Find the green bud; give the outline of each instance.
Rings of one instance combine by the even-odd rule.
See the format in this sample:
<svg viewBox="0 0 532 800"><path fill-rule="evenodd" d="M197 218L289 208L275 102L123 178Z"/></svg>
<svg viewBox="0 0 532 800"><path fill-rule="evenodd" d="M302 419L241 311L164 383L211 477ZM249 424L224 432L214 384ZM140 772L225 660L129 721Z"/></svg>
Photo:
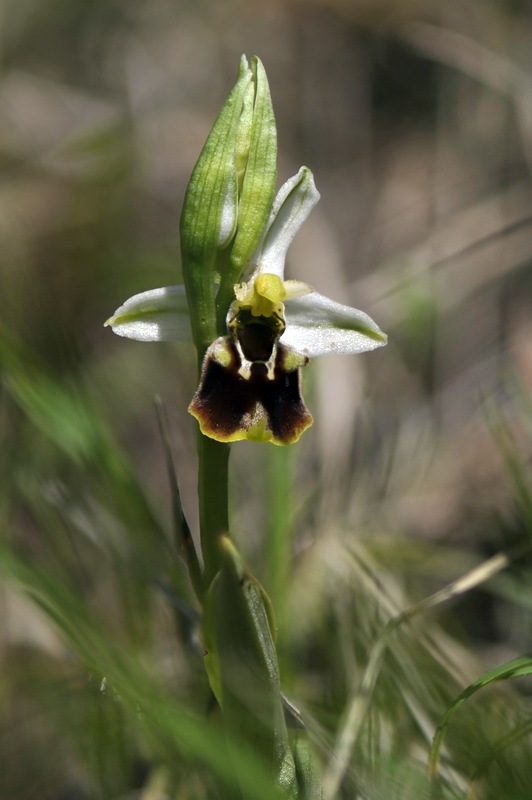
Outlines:
<svg viewBox="0 0 532 800"><path fill-rule="evenodd" d="M261 62L253 57L250 66L243 55L236 83L221 109L195 166L186 192L180 225L182 263L194 341L201 359L206 349L217 336L225 333L225 315L232 299L233 287L257 246L270 212L276 182L276 128L266 75Z"/></svg>

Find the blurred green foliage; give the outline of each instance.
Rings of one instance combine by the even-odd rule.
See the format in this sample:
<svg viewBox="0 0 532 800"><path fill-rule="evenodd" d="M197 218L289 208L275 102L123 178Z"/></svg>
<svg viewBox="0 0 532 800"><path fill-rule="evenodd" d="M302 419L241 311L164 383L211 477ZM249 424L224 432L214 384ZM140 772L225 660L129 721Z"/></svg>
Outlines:
<svg viewBox="0 0 532 800"><path fill-rule="evenodd" d="M155 393L165 398L184 509L195 530L194 426L184 413L195 383L193 354L186 348L119 341L101 325L128 295L180 281L178 220L186 182L242 52L259 55L267 68L277 115L283 180L303 162L312 167L323 198L313 224L293 245L297 275L327 294L368 310L390 335L390 346L376 358L312 364L304 380L316 425L288 456L260 446L236 446L232 458L234 537L278 605L282 689L300 710L325 774L333 782L332 750L349 745L337 797L394 800L430 797L427 760L437 724L462 691L491 670L531 651L530 389L532 385L531 282L532 225L530 89L531 16L527 3L452 2L261 2L49 2L4 0L0 28L0 325L0 573L0 796L15 800L226 798L234 796L233 774L209 698L193 602L172 530L171 498L153 404ZM442 796L522 799L531 796L529 678L508 685L490 683L465 702L445 731L437 788ZM432 607L422 600L499 552L512 556L505 569ZM244 747L242 772L251 797L274 797L267 778Z"/></svg>

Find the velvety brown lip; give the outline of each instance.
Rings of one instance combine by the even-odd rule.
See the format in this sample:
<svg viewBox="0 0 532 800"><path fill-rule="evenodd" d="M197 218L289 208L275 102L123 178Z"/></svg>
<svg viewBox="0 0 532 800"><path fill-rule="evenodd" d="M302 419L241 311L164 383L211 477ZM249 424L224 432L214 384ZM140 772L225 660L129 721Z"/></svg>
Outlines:
<svg viewBox="0 0 532 800"><path fill-rule="evenodd" d="M221 364L215 353L220 346L220 340L207 353L204 361L200 383L188 410L199 422L203 433L220 441L233 441L248 438L247 434L255 426L263 423L267 439L278 444L288 444L296 441L313 420L302 398L300 367L288 368L287 350L279 343L272 377L268 377L268 366L260 361L250 364L249 377L245 378L240 374L241 358L235 345L229 338L224 343L224 352L228 363Z"/></svg>

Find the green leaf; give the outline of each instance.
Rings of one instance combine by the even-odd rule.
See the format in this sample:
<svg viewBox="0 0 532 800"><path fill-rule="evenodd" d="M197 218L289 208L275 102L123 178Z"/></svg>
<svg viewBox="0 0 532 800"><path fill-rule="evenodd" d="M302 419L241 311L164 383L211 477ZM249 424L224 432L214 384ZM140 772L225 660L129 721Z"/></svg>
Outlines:
<svg viewBox="0 0 532 800"><path fill-rule="evenodd" d="M290 749L281 696L278 660L272 636L271 616L267 608L264 591L258 582L244 569L239 555L228 537L221 539L222 566L209 591L206 613L206 646L211 649L207 657L209 661L211 684L221 703L225 725L232 740L246 742L264 760L279 787L285 791L287 797L297 798L297 781L294 760ZM238 770L238 750L233 750L235 766Z"/></svg>
<svg viewBox="0 0 532 800"><path fill-rule="evenodd" d="M314 756L305 732L298 732L295 736L292 743L292 750L296 768L296 772L299 790L298 795L298 800L323 800L323 792L319 774L316 765Z"/></svg>

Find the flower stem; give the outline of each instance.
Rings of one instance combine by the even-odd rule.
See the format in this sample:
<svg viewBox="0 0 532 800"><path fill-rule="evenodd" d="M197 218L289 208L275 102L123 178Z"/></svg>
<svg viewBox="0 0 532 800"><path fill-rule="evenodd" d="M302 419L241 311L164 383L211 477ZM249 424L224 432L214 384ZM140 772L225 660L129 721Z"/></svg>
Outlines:
<svg viewBox="0 0 532 800"><path fill-rule="evenodd" d="M200 433L198 437L198 489L201 544L204 563L204 582L205 590L209 587L220 567L220 557L219 544L221 535L229 535L228 490L228 466L230 450L230 445L213 440Z"/></svg>

